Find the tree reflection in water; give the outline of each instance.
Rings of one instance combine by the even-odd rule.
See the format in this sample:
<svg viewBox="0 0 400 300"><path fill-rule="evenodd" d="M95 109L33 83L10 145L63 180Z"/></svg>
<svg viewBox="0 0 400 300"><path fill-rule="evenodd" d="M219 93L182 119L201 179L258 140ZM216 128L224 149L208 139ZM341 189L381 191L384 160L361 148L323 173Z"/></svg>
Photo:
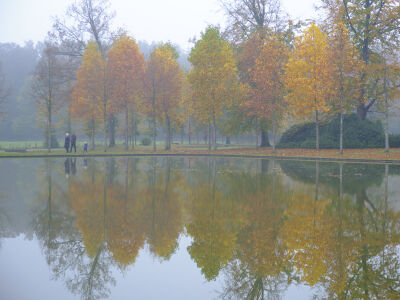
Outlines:
<svg viewBox="0 0 400 300"><path fill-rule="evenodd" d="M141 250L147 247L150 253L161 261L169 260L176 252L181 234L187 234L193 240L186 250L207 280L224 279L220 295L224 299L280 299L291 284L300 283L318 288L317 298L353 299L358 298L392 299L400 297L399 252L400 213L390 204L389 178L399 173L398 167L386 165L365 165L283 161L164 158L154 158L89 159L74 161L69 158L61 165L50 159L45 160L42 172L38 172L41 190L38 196L38 204L32 212L34 216L33 227L55 279L62 279L70 290L86 299L96 299L110 296L110 288L115 282L111 271L116 268L121 271L134 264Z"/></svg>

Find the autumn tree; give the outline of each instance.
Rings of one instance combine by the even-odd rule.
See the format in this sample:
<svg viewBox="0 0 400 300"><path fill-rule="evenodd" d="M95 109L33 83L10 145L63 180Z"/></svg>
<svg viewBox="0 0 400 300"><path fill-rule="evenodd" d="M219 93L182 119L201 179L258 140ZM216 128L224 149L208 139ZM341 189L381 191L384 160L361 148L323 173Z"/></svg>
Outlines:
<svg viewBox="0 0 400 300"><path fill-rule="evenodd" d="M316 149L319 150L319 128L320 114L328 111L329 107L328 103L330 92L331 77L329 57L329 47L327 35L323 33L317 25L313 23L306 29L305 29L302 36L298 38L295 44L295 48L291 54L286 69L285 81L288 94L286 98L294 115L298 117L307 117L313 113L315 114L316 136Z"/></svg>
<svg viewBox="0 0 400 300"><path fill-rule="evenodd" d="M192 98L192 93L189 82L188 82L187 78L187 74L184 74L181 102L180 106L181 108L181 118L183 119L183 123L186 124L187 127L188 143L191 144L192 140L191 140L194 129L193 119L194 115L194 104Z"/></svg>
<svg viewBox="0 0 400 300"><path fill-rule="evenodd" d="M193 67L188 77L193 93L193 100L195 104L196 117L204 124L212 125L213 131L213 149L216 150L216 134L217 130L216 125L217 118L221 117L224 108L229 107L232 103L238 88L237 79L237 69L235 60L233 56L233 52L227 41L222 38L218 29L210 26L205 31L200 39L190 53L189 59Z"/></svg>
<svg viewBox="0 0 400 300"><path fill-rule="evenodd" d="M363 72L360 72L359 79L362 83L360 92L358 98L357 114L361 121L365 119L369 111L379 98L379 93L381 93L377 87L379 85L383 86L383 76L379 76L375 69L374 65L380 62L376 60L376 51L377 45L382 44L389 48L394 48L399 46L400 42L400 7L397 0L391 0L387 1L379 0L344 0L340 1L334 0L322 0L324 5L332 19L337 22L339 20L345 24L364 64Z"/></svg>
<svg viewBox="0 0 400 300"><path fill-rule="evenodd" d="M234 43L239 43L249 38L255 32L261 32L264 34L269 30L273 29L274 33L278 31L283 27L282 17L283 13L282 12L280 0L250 0L246 1L236 0L219 0L228 18L228 26L226 33Z"/></svg>
<svg viewBox="0 0 400 300"><path fill-rule="evenodd" d="M340 153L343 153L343 116L344 112L351 110L354 106L357 100L356 98L359 92L360 85L358 79L358 74L361 70L360 62L355 48L349 39L348 31L343 24L339 23L333 29L332 35L330 39L330 44L329 59L331 63L332 79L332 100L331 104L335 111L338 111L340 115Z"/></svg>
<svg viewBox="0 0 400 300"><path fill-rule="evenodd" d="M144 56L139 50L139 48L135 40L127 36L123 36L117 40L108 54L108 68L107 79L109 86L109 94L115 103L114 105L117 106L117 110L123 111L125 122L125 149L128 150L129 140L129 127L130 122L129 118L133 118L136 110L136 103L142 92L143 77L144 71Z"/></svg>
<svg viewBox="0 0 400 300"><path fill-rule="evenodd" d="M156 151L156 119L163 123L166 130L166 140L165 149L168 150L171 146L171 122L178 120L178 114L177 110L181 102L183 83L183 71L180 67L177 61L178 55L172 44L166 43L155 48L151 54L147 63L145 80L146 90L146 95L143 108L146 113L152 117L153 135L153 150Z"/></svg>
<svg viewBox="0 0 400 300"><path fill-rule="evenodd" d="M85 122L89 122L91 143L91 147L93 150L95 146L94 141L96 124L101 117L104 111L103 102L103 95L104 73L105 64L97 45L95 42L89 42L83 55L82 64L76 75L77 78L72 95L73 100L71 106L72 113L75 117L84 121Z"/></svg>
<svg viewBox="0 0 400 300"><path fill-rule="evenodd" d="M250 97L242 104L246 109L249 115L254 115L262 122L268 121L272 123L273 133L273 141L272 146L274 152L276 144L275 139L278 119L284 108L284 71L288 58L289 51L283 42L276 36L271 36L266 38L265 43L260 46L259 54L256 58L254 67L250 75L253 86L250 90Z"/></svg>
<svg viewBox="0 0 400 300"><path fill-rule="evenodd" d="M106 59L106 53L110 46L115 35L111 28L111 23L116 13L110 11L110 2L107 0L80 0L70 5L65 14L67 18L55 18L51 35L59 42L60 46L58 54L73 57L78 57L82 56L86 48L88 42L92 40L96 43L101 54L104 60ZM103 117L104 151L106 151L107 127L107 117L113 118L113 115L107 112L108 106L108 99L106 85L106 68L104 68L103 83ZM110 126L110 137L114 135L115 126Z"/></svg>
<svg viewBox="0 0 400 300"><path fill-rule="evenodd" d="M56 47L47 42L42 54L41 58L37 65L32 79L31 90L32 95L36 100L39 113L44 118L46 142L48 152L50 152L52 147L52 133L54 136L54 130L53 117L60 107L60 93L62 85L64 81L64 75L61 71L59 58L56 55Z"/></svg>

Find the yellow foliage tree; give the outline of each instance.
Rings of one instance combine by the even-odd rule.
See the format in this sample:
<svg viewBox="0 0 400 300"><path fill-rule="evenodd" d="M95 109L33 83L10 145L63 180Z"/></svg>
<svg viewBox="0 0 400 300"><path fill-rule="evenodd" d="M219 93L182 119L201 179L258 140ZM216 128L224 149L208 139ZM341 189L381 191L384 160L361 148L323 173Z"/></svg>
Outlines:
<svg viewBox="0 0 400 300"><path fill-rule="evenodd" d="M236 92L237 69L236 62L233 56L233 52L228 42L222 38L218 29L210 26L202 33L202 37L196 44L189 55L189 59L193 67L188 77L193 93L193 98L196 114L199 121L213 127L213 147L216 151L216 119L221 116L224 109L230 106Z"/></svg>
<svg viewBox="0 0 400 300"><path fill-rule="evenodd" d="M103 105L104 95L104 70L105 64L101 54L96 43L92 41L93 42L89 42L83 55L82 64L76 75L77 80L75 84L71 97L72 97L71 106L71 114L76 118L89 123L91 134L90 132L91 142L91 148L94 149L94 140L96 124L99 119L103 116L104 109Z"/></svg>
<svg viewBox="0 0 400 300"><path fill-rule="evenodd" d="M350 41L348 32L346 28L342 23L339 23L334 26L330 42L329 59L331 63L332 79L332 106L335 112L339 111L340 115L340 153L343 153L343 113L347 110L352 109L356 103L361 86L359 81L358 74L361 70L361 63L357 56L357 51L353 44Z"/></svg>
<svg viewBox="0 0 400 300"><path fill-rule="evenodd" d="M316 149L319 150L319 114L329 111L329 96L331 92L331 82L332 78L330 70L331 66L329 59L329 47L327 35L322 32L316 24L312 23L296 41L294 50L291 54L286 69L286 74L285 81L288 92L286 99L290 105L293 114L298 117L306 117L315 112L316 136Z"/></svg>
<svg viewBox="0 0 400 300"><path fill-rule="evenodd" d="M178 110L181 102L184 74L177 61L178 53L171 44L167 43L157 47L151 54L150 59L147 64L145 80L146 90L146 99L143 106L143 111L152 116L153 120L153 150L156 150L155 142L156 134L156 119L165 124L166 134L166 140L165 149L169 150L171 146L171 121L179 124L179 119Z"/></svg>

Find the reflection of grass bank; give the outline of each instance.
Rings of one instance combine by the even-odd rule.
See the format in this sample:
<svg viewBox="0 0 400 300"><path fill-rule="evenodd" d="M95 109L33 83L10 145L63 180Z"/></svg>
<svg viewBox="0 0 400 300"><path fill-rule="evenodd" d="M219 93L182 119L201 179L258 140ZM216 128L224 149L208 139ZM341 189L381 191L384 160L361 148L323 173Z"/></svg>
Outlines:
<svg viewBox="0 0 400 300"><path fill-rule="evenodd" d="M133 150L125 151L123 146L111 147L105 153L100 146L93 151L89 151L86 155L91 156L116 155L150 155L154 154L159 155L220 155L233 156L260 157L295 158L341 160L346 160L385 161L391 161L400 162L400 148L392 149L389 153L385 153L383 149L347 149L343 155L339 154L338 150L330 149L316 151L311 149L278 149L274 154L270 148L264 149L245 148L246 146L240 145L222 146L216 151L209 151L205 145L180 145L174 144L171 151L166 151L160 146L156 152L152 152L152 146L138 146ZM53 149L50 154L44 149L28 149L26 153L4 152L0 152L0 157L30 157L53 156L71 156L84 154L80 146L77 153L66 154L64 149Z"/></svg>

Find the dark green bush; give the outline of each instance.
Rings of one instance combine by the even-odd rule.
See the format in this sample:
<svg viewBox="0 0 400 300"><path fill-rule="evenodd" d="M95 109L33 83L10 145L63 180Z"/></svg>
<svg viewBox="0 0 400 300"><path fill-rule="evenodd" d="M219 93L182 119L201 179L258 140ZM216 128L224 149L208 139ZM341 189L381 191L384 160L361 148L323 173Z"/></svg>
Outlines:
<svg viewBox="0 0 400 300"><path fill-rule="evenodd" d="M355 114L353 114L344 116L343 133L343 142L344 148L379 148L384 146L384 133L382 125L380 121L363 120L359 120ZM307 123L295 125L289 129L283 134L278 146L280 148L315 148L315 123ZM339 116L338 116L324 124L320 124L320 148L327 149L339 148L340 120ZM399 138L399 146L400 144L400 136Z"/></svg>
<svg viewBox="0 0 400 300"><path fill-rule="evenodd" d="M151 144L151 139L147 137L146 137L142 139L142 144L143 146L147 146Z"/></svg>
<svg viewBox="0 0 400 300"><path fill-rule="evenodd" d="M390 134L389 137L389 143L390 147L396 148L400 148L400 134Z"/></svg>

